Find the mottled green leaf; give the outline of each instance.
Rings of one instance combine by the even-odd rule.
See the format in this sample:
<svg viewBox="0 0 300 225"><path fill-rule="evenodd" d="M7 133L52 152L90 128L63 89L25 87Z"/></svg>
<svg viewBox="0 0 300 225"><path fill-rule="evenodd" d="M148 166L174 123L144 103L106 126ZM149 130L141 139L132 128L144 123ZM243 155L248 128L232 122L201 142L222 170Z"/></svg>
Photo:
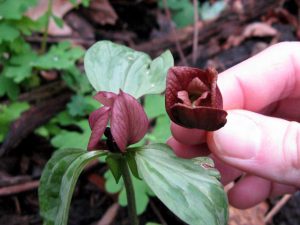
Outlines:
<svg viewBox="0 0 300 225"><path fill-rule="evenodd" d="M70 204L76 183L80 174L84 168L90 161L105 155L107 153L103 151L89 151L78 149L63 149L54 153L54 154L45 166L40 182L39 191L39 203L41 216L43 217L44 225L66 225L67 223Z"/></svg>
<svg viewBox="0 0 300 225"><path fill-rule="evenodd" d="M182 159L175 156L171 149L167 145L161 144L153 144L136 150L136 159L139 173L144 180L161 201L180 218L185 222L192 225L226 225L228 216L227 209L227 198L219 179L219 174L217 170L211 168L206 165L209 160L212 165L212 160L205 159L203 164L199 159L193 160Z"/></svg>
<svg viewBox="0 0 300 225"><path fill-rule="evenodd" d="M93 45L86 53L84 61L86 74L90 82L96 91L110 91L116 93L121 89L125 92L130 94L136 98L138 98L146 94L154 94L163 92L165 89L165 83L167 71L173 64L173 58L169 50L167 51L152 61L148 55L144 53L136 51L127 47L107 41L100 41Z"/></svg>

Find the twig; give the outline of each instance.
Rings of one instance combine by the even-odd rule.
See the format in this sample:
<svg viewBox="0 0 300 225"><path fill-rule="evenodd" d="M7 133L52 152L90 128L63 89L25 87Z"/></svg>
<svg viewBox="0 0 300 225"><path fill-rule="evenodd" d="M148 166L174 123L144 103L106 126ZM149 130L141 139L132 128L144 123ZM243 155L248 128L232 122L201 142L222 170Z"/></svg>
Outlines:
<svg viewBox="0 0 300 225"><path fill-rule="evenodd" d="M52 12L52 6L53 0L48 0L48 6L46 14L46 20L45 29L43 35L42 41L41 44L41 48L40 52L43 53L45 53L47 42L48 36L48 32L50 20Z"/></svg>
<svg viewBox="0 0 300 225"><path fill-rule="evenodd" d="M0 197L5 196L16 194L32 190L37 189L39 185L39 181L31 181L29 182L28 182L16 185L0 188Z"/></svg>
<svg viewBox="0 0 300 225"><path fill-rule="evenodd" d="M99 225L110 225L114 220L120 207L118 203L113 203L115 204L111 205L102 217L100 221L96 224Z"/></svg>
<svg viewBox="0 0 300 225"><path fill-rule="evenodd" d="M194 10L194 28L193 45L193 51L192 60L193 64L195 64L198 56L198 37L199 33L198 24L199 17L198 12L198 0L193 0Z"/></svg>
<svg viewBox="0 0 300 225"><path fill-rule="evenodd" d="M291 197L293 195L289 194L287 194L283 196L280 201L279 200L276 204L266 216L265 215L264 222L266 223L270 222L272 220L273 216L277 214L280 209L284 206Z"/></svg>
<svg viewBox="0 0 300 225"><path fill-rule="evenodd" d="M184 65L188 65L186 58L184 55L183 51L179 42L175 28L171 25L172 35L173 35L176 47L178 53L180 58ZM169 9L167 4L167 0L163 0L163 3L166 16L170 23L172 24L171 13Z"/></svg>
<svg viewBox="0 0 300 225"><path fill-rule="evenodd" d="M150 201L150 205L153 211L156 215L160 221L161 224L163 225L167 225L167 222L166 222L161 214L155 205L150 198L149 203Z"/></svg>

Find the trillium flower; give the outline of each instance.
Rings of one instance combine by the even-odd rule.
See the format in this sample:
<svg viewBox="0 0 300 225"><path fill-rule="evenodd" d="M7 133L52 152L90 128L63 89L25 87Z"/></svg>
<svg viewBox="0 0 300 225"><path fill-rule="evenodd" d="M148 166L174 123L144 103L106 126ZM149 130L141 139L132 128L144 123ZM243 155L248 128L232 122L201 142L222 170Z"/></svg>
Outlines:
<svg viewBox="0 0 300 225"><path fill-rule="evenodd" d="M102 91L97 93L97 94L94 98L98 101L104 105L90 114L89 121L90 126L92 130L88 146L89 150L100 148L103 146L103 142L101 142L101 138L110 122L110 129L111 135L119 150L123 152L125 151L127 146L135 143L142 139L146 133L148 128L148 119L142 107L136 99L130 95L120 90L120 94L114 94L116 93Z"/></svg>
<svg viewBox="0 0 300 225"><path fill-rule="evenodd" d="M225 125L227 113L223 109L222 96L218 87L217 86L217 71L213 69L200 70L200 69L188 67L173 67L169 69L167 77L167 84L165 98L166 110L171 120L181 126L188 128L196 128L211 131L217 130Z"/></svg>

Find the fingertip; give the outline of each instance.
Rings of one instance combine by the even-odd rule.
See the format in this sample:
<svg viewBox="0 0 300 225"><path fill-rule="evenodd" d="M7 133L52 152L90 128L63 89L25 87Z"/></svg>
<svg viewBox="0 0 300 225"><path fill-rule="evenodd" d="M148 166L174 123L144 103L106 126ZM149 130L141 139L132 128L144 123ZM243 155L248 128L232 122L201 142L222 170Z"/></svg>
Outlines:
<svg viewBox="0 0 300 225"><path fill-rule="evenodd" d="M197 145L202 144L206 142L206 136L207 132L203 130L197 129L191 129L180 126L172 122L171 125L171 131L174 138L178 141L186 145Z"/></svg>
<svg viewBox="0 0 300 225"><path fill-rule="evenodd" d="M167 142L167 144L171 147L173 151L178 157L185 158L193 158L203 156L207 156L210 152L206 144L195 145L191 146L183 144L177 141L175 138L171 137Z"/></svg>
<svg viewBox="0 0 300 225"><path fill-rule="evenodd" d="M250 208L263 201L270 195L271 187L271 182L265 179L258 177L250 175L244 177L235 184L233 188L229 190L228 195L229 202L233 207L241 209L245 209Z"/></svg>

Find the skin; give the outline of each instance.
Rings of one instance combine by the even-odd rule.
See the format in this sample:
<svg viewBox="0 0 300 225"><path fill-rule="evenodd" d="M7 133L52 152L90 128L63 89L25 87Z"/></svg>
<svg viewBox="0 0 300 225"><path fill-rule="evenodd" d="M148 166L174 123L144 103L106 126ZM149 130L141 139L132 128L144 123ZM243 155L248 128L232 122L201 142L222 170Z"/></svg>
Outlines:
<svg viewBox="0 0 300 225"><path fill-rule="evenodd" d="M228 191L228 199L232 206L243 209L251 207L271 196L275 196L294 192L300 188L300 67L300 42L285 42L274 45L257 55L227 70L219 75L218 84L223 97L224 109L228 112L227 123L223 128L213 132L207 132L200 130L183 128L175 124L171 125L172 136L167 142L178 156L185 158L189 158L206 155L211 152L217 167L220 171L222 176L221 182L225 185L235 180L233 187Z"/></svg>

